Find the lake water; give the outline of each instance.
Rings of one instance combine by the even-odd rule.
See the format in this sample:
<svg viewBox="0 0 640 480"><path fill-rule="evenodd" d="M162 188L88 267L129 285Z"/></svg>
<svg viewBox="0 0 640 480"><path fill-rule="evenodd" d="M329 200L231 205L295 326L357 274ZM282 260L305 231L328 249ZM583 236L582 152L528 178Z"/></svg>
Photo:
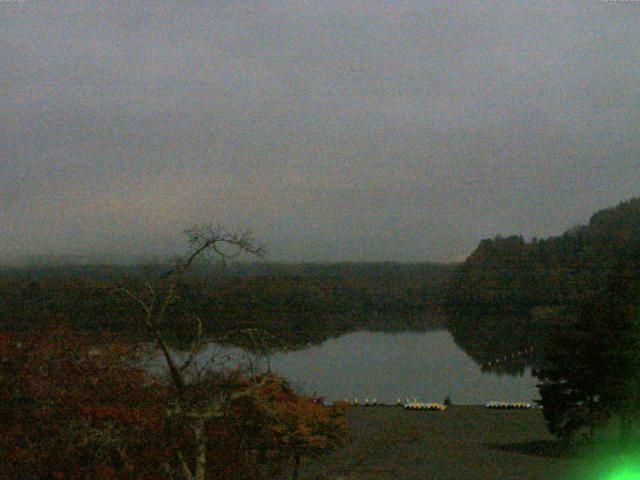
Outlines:
<svg viewBox="0 0 640 480"><path fill-rule="evenodd" d="M536 381L528 367L521 376L483 372L478 364L456 345L451 334L446 330L419 332L387 333L364 331L349 333L297 351L277 353L261 361L261 368L268 366L274 371L286 377L298 391L308 394L316 392L328 400L357 398L361 403L367 398L386 403L395 403L397 398L441 402L448 394L457 404L483 404L489 401L517 401L530 402L537 397ZM221 353L238 352L237 349L222 348Z"/></svg>

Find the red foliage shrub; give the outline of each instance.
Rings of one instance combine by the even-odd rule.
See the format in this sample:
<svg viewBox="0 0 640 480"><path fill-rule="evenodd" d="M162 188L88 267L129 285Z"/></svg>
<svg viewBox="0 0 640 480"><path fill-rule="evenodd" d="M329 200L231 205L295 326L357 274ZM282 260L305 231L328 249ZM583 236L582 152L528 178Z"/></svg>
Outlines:
<svg viewBox="0 0 640 480"><path fill-rule="evenodd" d="M168 413L177 400L169 385L150 378L139 364L135 347L107 334L96 339L63 327L22 336L0 333L0 459L0 479L154 479L180 477L178 452L193 452L196 445L192 416L170 417ZM326 407L309 398L296 395L284 380L272 374L245 378L238 371L209 374L203 381L189 386L182 403L191 409L187 413L205 411L215 405L215 414L208 416L205 424L207 465L206 478L252 479L269 478L296 459L319 454L340 442L347 429L341 407Z"/></svg>
<svg viewBox="0 0 640 480"><path fill-rule="evenodd" d="M144 369L134 366L134 349L109 336L91 340L88 336L65 328L19 336L3 334L0 341L0 421L4 434L0 440L1 461L0 478L38 478L157 478L157 471L145 463L145 457L155 457L154 464L161 464L166 455L162 448L164 441L161 434L162 400L167 394L163 386L147 383Z"/></svg>

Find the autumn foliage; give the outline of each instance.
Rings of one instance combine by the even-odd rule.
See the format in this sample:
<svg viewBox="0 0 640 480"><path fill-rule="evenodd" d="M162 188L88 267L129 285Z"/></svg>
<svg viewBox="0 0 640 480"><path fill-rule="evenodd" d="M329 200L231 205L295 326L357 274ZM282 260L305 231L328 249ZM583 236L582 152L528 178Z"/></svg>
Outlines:
<svg viewBox="0 0 640 480"><path fill-rule="evenodd" d="M64 327L26 335L0 334L0 479L161 479L182 478L178 454L195 445L194 434L187 417L170 414L175 395L170 382L150 377L141 365L135 347L109 335L91 337ZM344 417L340 409L322 405L309 398L296 395L283 379L273 374L246 376L238 370L212 373L198 384L190 385L185 398L194 405L205 404L211 396L219 399L220 412L206 420L207 478L271 478L297 463L302 458L319 454L339 443L347 432Z"/></svg>
<svg viewBox="0 0 640 480"><path fill-rule="evenodd" d="M99 339L100 346L93 346L88 337L62 328L19 337L3 334L0 349L2 372L0 379L1 422L4 434L0 440L3 454L0 470L2 478L130 478L153 478L152 472L145 472L150 457L161 459L167 454L162 447L161 431L162 392L146 382L144 371L133 365L134 357L129 348L106 336Z"/></svg>

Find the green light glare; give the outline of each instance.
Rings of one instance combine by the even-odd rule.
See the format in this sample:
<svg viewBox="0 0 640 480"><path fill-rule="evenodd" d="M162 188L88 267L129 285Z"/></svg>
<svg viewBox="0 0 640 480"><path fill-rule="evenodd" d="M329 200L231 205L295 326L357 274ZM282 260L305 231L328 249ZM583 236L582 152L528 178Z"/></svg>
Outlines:
<svg viewBox="0 0 640 480"><path fill-rule="evenodd" d="M612 447L612 446L605 447L600 444L599 448L594 448L576 455L574 458L579 461L570 468L574 471L563 478L566 480L640 480L640 451L636 451L621 453L619 446Z"/></svg>
<svg viewBox="0 0 640 480"><path fill-rule="evenodd" d="M634 465L621 465L614 468L612 472L602 480L640 480L640 467L636 464Z"/></svg>

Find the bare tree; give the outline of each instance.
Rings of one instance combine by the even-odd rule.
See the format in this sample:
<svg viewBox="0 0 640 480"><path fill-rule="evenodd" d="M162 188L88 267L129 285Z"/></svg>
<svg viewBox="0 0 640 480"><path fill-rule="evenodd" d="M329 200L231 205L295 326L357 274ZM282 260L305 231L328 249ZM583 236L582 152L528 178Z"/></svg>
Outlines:
<svg viewBox="0 0 640 480"><path fill-rule="evenodd" d="M206 397L194 398L190 393L193 382L187 374L209 342L204 336L202 320L197 316L193 316L196 332L186 357L182 359L171 350L167 338L167 330L171 328L168 309L178 298L178 286L180 281L193 267L200 260L210 256L225 262L243 255L249 255L261 258L265 255L265 247L256 243L249 232L231 233L222 226L203 225L190 228L184 232L188 236L190 248L184 256L176 258L172 268L154 280L146 280L143 286L137 288L122 284L115 290L119 293L125 295L141 308L141 315L136 317L147 337L158 347L165 361L171 383L175 391L175 399L166 411L171 422L187 424L193 430L194 448L189 453L177 448L179 470L175 473L168 467L168 475L173 478L180 478L186 480L205 480L207 463L206 452L205 424L209 420L223 415L224 407L227 402L244 395L250 395L260 386L256 384L241 393L228 394L212 391Z"/></svg>

